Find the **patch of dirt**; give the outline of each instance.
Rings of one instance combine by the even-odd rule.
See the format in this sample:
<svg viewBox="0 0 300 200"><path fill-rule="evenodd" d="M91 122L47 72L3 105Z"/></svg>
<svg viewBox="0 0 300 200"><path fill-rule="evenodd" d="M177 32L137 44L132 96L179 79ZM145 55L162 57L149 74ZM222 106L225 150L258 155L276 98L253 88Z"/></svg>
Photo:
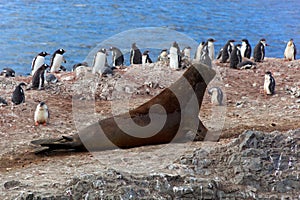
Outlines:
<svg viewBox="0 0 300 200"><path fill-rule="evenodd" d="M75 75L71 72L65 72L57 75L60 81L56 84L46 84L45 89L40 91L34 90L25 91L26 99L25 104L12 107L11 105L0 108L0 135L2 139L0 143L1 150L0 155L0 193L7 196L19 194L20 191L6 190L2 187L5 182L16 178L34 181L35 184L24 186L24 190L30 190L44 184L44 190L54 191L63 187L59 182L78 174L92 172L96 168L102 170L112 166L97 161L92 154L85 152L70 152L47 155L34 155L30 141L38 139L58 137L62 135L70 135L77 132L74 120L72 98L74 91ZM277 131L285 131L299 128L300 110L300 103L297 103L297 99L287 92L286 88L300 86L300 61L287 62L280 59L266 58L264 63L257 63L257 68L252 70L238 70L230 69L228 64L215 63L214 68L217 72L216 78L209 84L208 88L218 86L224 91L225 97L223 106L211 105L209 96L206 92L201 108L200 117L204 124L209 129L211 134L215 133L215 139L220 139L219 143L227 143L231 138L236 137L246 130L258 130L266 132ZM132 81L139 90L139 94L128 92L131 96L129 104L131 108L135 107L150 99L179 78L183 71L172 71L163 67L161 75L157 77L151 76L151 68L139 70L139 66L135 66L125 71L116 72L122 76L128 74L126 81ZM21 82L30 83L32 77L24 77L6 78L0 77L0 84L1 97L5 98L10 103L11 95L16 85ZM39 101L44 101L49 107L51 114L50 123L46 126L35 126L33 119L35 108ZM262 93L265 71L271 71L276 81L276 93L272 96L267 96ZM96 95L96 113L102 118L111 115L111 101L103 100ZM113 150L99 153L102 156L120 157L133 150ZM155 147L134 148L135 152L150 150ZM156 88L148 86L149 80L162 86ZM189 145L195 148L201 146L202 142L195 142ZM131 70L138 70L139 74L130 75ZM147 159L143 160L147 164Z"/></svg>

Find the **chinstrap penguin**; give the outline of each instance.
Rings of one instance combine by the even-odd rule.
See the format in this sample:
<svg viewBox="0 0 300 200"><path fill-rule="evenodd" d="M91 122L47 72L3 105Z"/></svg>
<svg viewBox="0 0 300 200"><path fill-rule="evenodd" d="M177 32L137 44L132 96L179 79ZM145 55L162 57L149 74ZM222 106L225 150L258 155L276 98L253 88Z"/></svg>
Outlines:
<svg viewBox="0 0 300 200"><path fill-rule="evenodd" d="M269 71L268 70L265 74L264 79L264 93L268 95L273 95L275 92L275 79L273 77L271 72Z"/></svg>
<svg viewBox="0 0 300 200"><path fill-rule="evenodd" d="M145 51L144 52L142 56L142 64L151 63L152 63L152 61L149 55L149 51L147 50Z"/></svg>
<svg viewBox="0 0 300 200"><path fill-rule="evenodd" d="M238 64L241 62L242 62L241 49L241 44L237 44L237 46L236 44L230 56L230 68L234 68L236 69Z"/></svg>
<svg viewBox="0 0 300 200"><path fill-rule="evenodd" d="M291 61L296 60L296 56L297 52L296 45L294 43L293 39L290 39L286 46L284 53L284 58L289 61Z"/></svg>
<svg viewBox="0 0 300 200"><path fill-rule="evenodd" d="M42 52L41 52L37 55L35 57L32 61L31 68L32 72L31 70L31 75L35 75L34 74L38 68L44 64L45 64L45 58L47 55L51 55L50 54L44 51Z"/></svg>
<svg viewBox="0 0 300 200"><path fill-rule="evenodd" d="M220 105L220 106L224 104L222 103L223 99L223 94L222 90L218 87L213 87L208 90L208 94L211 95L211 103L215 105Z"/></svg>
<svg viewBox="0 0 300 200"><path fill-rule="evenodd" d="M262 62L264 60L265 56L265 46L268 46L268 44L267 44L265 39L263 38L262 38L255 47L254 50L254 55L253 53L254 61L257 62Z"/></svg>
<svg viewBox="0 0 300 200"><path fill-rule="evenodd" d="M16 105L20 104L25 102L25 94L23 89L22 86L26 86L27 85L23 82L22 82L17 86L16 87L12 95L12 103Z"/></svg>
<svg viewBox="0 0 300 200"><path fill-rule="evenodd" d="M142 64L142 54L138 47L137 48L136 43L133 43L130 51L130 64Z"/></svg>
<svg viewBox="0 0 300 200"><path fill-rule="evenodd" d="M62 68L61 63L62 65L62 62L66 63L66 61L63 55L66 51L63 49L59 49L55 51L51 58L50 65L50 71L51 73L55 73L59 71L60 68Z"/></svg>
<svg viewBox="0 0 300 200"><path fill-rule="evenodd" d="M120 49L119 49L116 47L112 47L109 49L112 53L112 62L113 67L122 66L124 65L124 56Z"/></svg>
<svg viewBox="0 0 300 200"><path fill-rule="evenodd" d="M251 46L248 40L246 39L242 39L241 52L242 58L246 58L250 59L251 55L251 50L252 52Z"/></svg>
<svg viewBox="0 0 300 200"><path fill-rule="evenodd" d="M0 74L1 76L8 77L15 77L15 71L13 69L9 68L3 68L2 72Z"/></svg>
<svg viewBox="0 0 300 200"><path fill-rule="evenodd" d="M221 63L225 63L229 61L230 60L230 56L232 51L234 47L234 44L235 40L228 40L226 44L224 46L219 52L217 59L220 59L221 57Z"/></svg>
<svg viewBox="0 0 300 200"><path fill-rule="evenodd" d="M49 123L49 120L50 114L47 106L44 102L40 102L37 106L34 114L34 122L37 127L40 124L47 125L45 124Z"/></svg>

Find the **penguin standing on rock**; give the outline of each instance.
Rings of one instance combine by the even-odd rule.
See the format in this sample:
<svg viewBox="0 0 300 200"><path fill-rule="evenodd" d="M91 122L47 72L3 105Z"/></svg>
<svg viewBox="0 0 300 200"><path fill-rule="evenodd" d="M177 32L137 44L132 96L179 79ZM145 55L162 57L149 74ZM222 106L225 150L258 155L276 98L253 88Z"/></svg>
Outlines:
<svg viewBox="0 0 300 200"><path fill-rule="evenodd" d="M269 71L268 70L265 74L264 85L264 93L268 95L273 95L275 92L275 79L273 77L271 72Z"/></svg>
<svg viewBox="0 0 300 200"><path fill-rule="evenodd" d="M61 66L62 62L66 63L66 61L63 55L65 52L65 50L63 49L59 49L55 51L51 58L50 65L50 71L51 73L55 73L59 71L60 67L61 68L63 67Z"/></svg>
<svg viewBox="0 0 300 200"><path fill-rule="evenodd" d="M169 64L171 69L179 69L180 65L179 66L181 59L179 45L178 46L177 42L174 42L170 48L170 55L169 53L170 64Z"/></svg>
<svg viewBox="0 0 300 200"><path fill-rule="evenodd" d="M236 69L238 64L241 62L242 62L241 48L241 44L237 44L234 48L230 56L230 68L232 68Z"/></svg>
<svg viewBox="0 0 300 200"><path fill-rule="evenodd" d="M297 52L296 47L293 41L293 39L289 39L291 40L288 42L284 52L284 58L289 61L291 61L296 60L296 56Z"/></svg>
<svg viewBox="0 0 300 200"><path fill-rule="evenodd" d="M198 45L194 58L196 61L196 62L200 62L201 53L204 45L206 43L203 41Z"/></svg>
<svg viewBox="0 0 300 200"><path fill-rule="evenodd" d="M251 50L252 52L251 46L248 40L246 39L242 39L241 52L242 58L245 58L243 57L250 59L251 55Z"/></svg>
<svg viewBox="0 0 300 200"><path fill-rule="evenodd" d="M10 77L15 77L15 71L13 69L9 68L3 68L2 72L0 74L1 76Z"/></svg>
<svg viewBox="0 0 300 200"><path fill-rule="evenodd" d="M213 87L208 90L208 94L211 95L211 102L212 104L221 106L222 104L223 98L223 94L222 90L218 87Z"/></svg>
<svg viewBox="0 0 300 200"><path fill-rule="evenodd" d="M229 61L230 59L231 52L233 51L234 45L235 40L228 40L226 44L224 46L219 52L217 59L221 58L221 63L225 63Z"/></svg>
<svg viewBox="0 0 300 200"><path fill-rule="evenodd" d="M262 38L255 47L254 50L254 55L253 53L254 61L257 62L262 62L264 60L265 54L265 46L268 46L268 44L267 44L265 39L263 38Z"/></svg>
<svg viewBox="0 0 300 200"><path fill-rule="evenodd" d="M41 52L32 60L31 69L32 70L31 75L35 75L34 74L37 70L38 68L44 64L45 64L45 58L47 55L51 55L49 53L42 51L44 52Z"/></svg>
<svg viewBox="0 0 300 200"><path fill-rule="evenodd" d="M44 84L46 77L46 69L50 66L46 64L42 64L44 65L40 66L34 74L32 78L32 84L31 89L38 89L40 90L44 88Z"/></svg>
<svg viewBox="0 0 300 200"><path fill-rule="evenodd" d="M158 60L156 60L165 64L167 64L169 60L168 55L168 50L166 49L162 49L164 50L161 50L159 57L158 55Z"/></svg>
<svg viewBox="0 0 300 200"><path fill-rule="evenodd" d="M142 54L138 47L137 48L136 43L133 43L130 51L130 64L142 64Z"/></svg>
<svg viewBox="0 0 300 200"><path fill-rule="evenodd" d="M36 126L38 126L40 124L46 125L49 121L50 114L47 106L44 102L40 102L37 106L34 114L34 121Z"/></svg>
<svg viewBox="0 0 300 200"><path fill-rule="evenodd" d="M23 82L22 82L17 86L16 87L12 95L12 103L16 105L20 104L25 102L25 96L24 91L22 87L22 86L26 86L27 85Z"/></svg>
<svg viewBox="0 0 300 200"><path fill-rule="evenodd" d="M192 47L188 46L186 47L182 50L183 59L182 57L182 61L183 60L191 61L191 48Z"/></svg>
<svg viewBox="0 0 300 200"><path fill-rule="evenodd" d="M103 48L99 50L96 54L94 58L92 69L92 71L94 74L97 73L102 74L102 72L107 65L107 57L106 50L107 49Z"/></svg>
<svg viewBox="0 0 300 200"><path fill-rule="evenodd" d="M122 66L124 65L124 56L120 49L119 49L116 47L112 47L109 49L112 53L112 59L113 67Z"/></svg>
<svg viewBox="0 0 300 200"><path fill-rule="evenodd" d="M147 50L145 51L144 52L142 56L142 64L151 63L152 63L152 61L149 55L149 51Z"/></svg>

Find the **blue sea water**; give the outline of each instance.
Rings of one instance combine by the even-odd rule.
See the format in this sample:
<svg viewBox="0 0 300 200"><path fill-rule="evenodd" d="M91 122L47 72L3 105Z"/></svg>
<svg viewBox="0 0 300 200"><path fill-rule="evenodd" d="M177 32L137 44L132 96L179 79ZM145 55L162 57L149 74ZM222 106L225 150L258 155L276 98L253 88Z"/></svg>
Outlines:
<svg viewBox="0 0 300 200"><path fill-rule="evenodd" d="M207 0L198 0L180 1L174 0L156 1L152 0L132 1L117 0L103 1L96 0L76 1L30 0L0 1L0 11L1 15L0 26L0 68L11 67L19 74L29 74L31 62L36 54L42 51L52 53L59 48L63 48L67 51L65 55L67 61L65 65L69 70L74 63L82 62L93 49L101 42L121 32L138 28L153 27L161 27L177 31L193 39L198 43L212 37L216 39L215 47L216 51L223 46L228 39L234 39L239 41L243 38L248 38L253 48L260 38L265 37L269 46L266 50L266 56L282 58L286 43L290 38L294 39L296 45L300 43L300 13L298 9L300 5L300 0L283 1L279 0L246 0L242 1L232 0L215 1ZM139 41L143 40L143 33L134 35L131 39ZM153 52L154 61L157 55ZM49 64L50 57L46 57ZM170 44L164 47L169 48Z"/></svg>

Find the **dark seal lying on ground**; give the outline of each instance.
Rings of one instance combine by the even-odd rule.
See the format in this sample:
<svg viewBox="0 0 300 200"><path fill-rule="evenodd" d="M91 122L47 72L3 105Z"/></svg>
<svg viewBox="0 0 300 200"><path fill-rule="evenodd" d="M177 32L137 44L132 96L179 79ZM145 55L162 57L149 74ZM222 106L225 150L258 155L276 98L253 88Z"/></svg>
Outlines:
<svg viewBox="0 0 300 200"><path fill-rule="evenodd" d="M174 141L178 142L186 140L186 132L191 131L196 133L194 140L204 140L207 130L198 117L206 87L215 75L215 71L203 64L199 63L193 63L179 79L168 88L164 89L161 93L142 105L126 113L101 120L85 128L72 136L62 136L62 138L52 139L45 139L32 141L31 143L39 146L36 153L58 150L97 151L116 148L129 148L147 145L164 144ZM156 132L157 127L161 128Z"/></svg>

